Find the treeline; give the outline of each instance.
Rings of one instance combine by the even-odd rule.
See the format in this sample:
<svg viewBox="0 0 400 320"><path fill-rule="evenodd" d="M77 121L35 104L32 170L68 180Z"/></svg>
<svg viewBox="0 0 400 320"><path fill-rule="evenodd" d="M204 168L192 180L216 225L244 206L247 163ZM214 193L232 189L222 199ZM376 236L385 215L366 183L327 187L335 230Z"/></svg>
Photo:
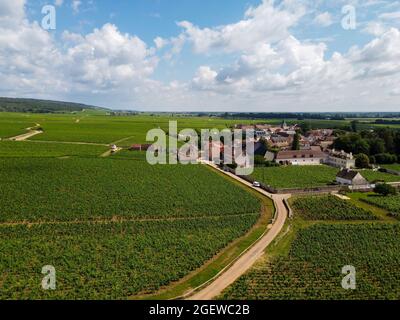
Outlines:
<svg viewBox="0 0 400 320"><path fill-rule="evenodd" d="M362 154L367 155L371 164L391 164L400 161L400 130L385 128L377 128L373 131L366 131L347 133L342 133L335 141L333 145L334 149L342 150L356 154Z"/></svg>
<svg viewBox="0 0 400 320"><path fill-rule="evenodd" d="M400 120L391 120L377 119L375 122L375 124L380 124L395 125L400 124Z"/></svg>
<svg viewBox="0 0 400 320"><path fill-rule="evenodd" d="M96 107L77 103L65 102L46 100L28 99L14 98L6 98L0 97L0 112L14 112L45 113L68 112L77 112L81 111L85 109L99 109Z"/></svg>
<svg viewBox="0 0 400 320"><path fill-rule="evenodd" d="M314 113L226 113L221 116L225 118L236 119L293 119L302 120L307 119L328 120L344 120L346 119L342 116L334 114Z"/></svg>
<svg viewBox="0 0 400 320"><path fill-rule="evenodd" d="M291 119L304 120L308 119L323 120L341 120L363 118L391 118L400 117L400 113L373 113L369 112L365 113L272 113L274 112L264 113L251 112L249 113L231 113L227 112L219 115L224 118L237 119Z"/></svg>

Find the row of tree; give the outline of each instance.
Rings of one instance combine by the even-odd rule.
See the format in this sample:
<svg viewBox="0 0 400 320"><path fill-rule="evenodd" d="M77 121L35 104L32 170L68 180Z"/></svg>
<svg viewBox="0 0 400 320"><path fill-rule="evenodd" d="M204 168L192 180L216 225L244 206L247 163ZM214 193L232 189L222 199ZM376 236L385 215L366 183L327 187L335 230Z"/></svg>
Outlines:
<svg viewBox="0 0 400 320"><path fill-rule="evenodd" d="M387 128L377 128L372 131L365 131L349 133L342 133L335 141L333 147L339 150L343 150L347 152L351 152L358 155L362 154L367 156L371 164L388 164L395 163L400 160L400 131L398 130Z"/></svg>

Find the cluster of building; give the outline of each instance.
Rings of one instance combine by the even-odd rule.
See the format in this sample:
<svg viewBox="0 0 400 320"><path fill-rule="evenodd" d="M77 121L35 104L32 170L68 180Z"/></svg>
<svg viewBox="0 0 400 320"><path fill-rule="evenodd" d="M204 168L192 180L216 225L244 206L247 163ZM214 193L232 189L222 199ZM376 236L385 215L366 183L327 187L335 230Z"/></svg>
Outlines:
<svg viewBox="0 0 400 320"><path fill-rule="evenodd" d="M355 157L350 153L333 149L330 148L334 142L335 138L333 129L326 129L310 130L303 135L299 135L299 150L292 150L293 143L296 135L300 128L296 125L288 126L284 120L280 126L264 125L237 125L236 128L240 128L244 130L249 129L255 130L255 137L256 143L255 154L264 156L266 161L273 161L282 165L316 165L325 164L339 168L350 169L355 167ZM259 145L262 145L261 140L265 141L269 148L277 150L276 152L266 151Z"/></svg>
<svg viewBox="0 0 400 320"><path fill-rule="evenodd" d="M291 148L296 134L300 128L297 124L291 125L287 125L284 120L280 126L275 126L266 124L256 125L236 125L235 128L245 130L250 129L255 131L255 139L258 140L262 139L266 141L271 148L278 148L281 150L290 150ZM314 146L318 146L323 150L328 149L333 143L335 138L333 134L334 133L332 129L320 129L316 130L310 130L304 135L300 135L300 142L299 140L300 149L305 150L310 150Z"/></svg>

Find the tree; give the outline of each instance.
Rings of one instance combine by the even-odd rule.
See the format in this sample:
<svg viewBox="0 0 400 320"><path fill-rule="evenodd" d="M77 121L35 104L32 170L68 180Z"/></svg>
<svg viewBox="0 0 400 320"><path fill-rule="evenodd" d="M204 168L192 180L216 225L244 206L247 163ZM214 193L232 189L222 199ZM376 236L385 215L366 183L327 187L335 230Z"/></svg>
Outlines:
<svg viewBox="0 0 400 320"><path fill-rule="evenodd" d="M254 158L254 164L257 165L261 166L265 165L265 161L266 162L264 157L260 155L255 155Z"/></svg>
<svg viewBox="0 0 400 320"><path fill-rule="evenodd" d="M356 167L361 168L370 168L370 163L369 158L366 154L360 153L362 154L358 154L355 156L356 160Z"/></svg>
<svg viewBox="0 0 400 320"><path fill-rule="evenodd" d="M343 150L349 153L351 152L354 154L362 153L367 154L369 154L370 148L369 144L368 144L367 140L363 139L360 134L356 133L352 133L348 134L342 135L335 140L333 147L334 148L338 150Z"/></svg>
<svg viewBox="0 0 400 320"><path fill-rule="evenodd" d="M304 134L311 130L312 128L310 122L306 121L305 121L303 122L302 122L300 126L302 131Z"/></svg>
<svg viewBox="0 0 400 320"><path fill-rule="evenodd" d="M396 195L397 193L397 192L396 188L392 186L385 183L383 184L379 184L374 188L374 192L380 194L384 196L392 195Z"/></svg>
<svg viewBox="0 0 400 320"><path fill-rule="evenodd" d="M367 140L370 147L370 153L371 155L382 154L386 152L385 142L383 139L379 138L373 138Z"/></svg>
<svg viewBox="0 0 400 320"><path fill-rule="evenodd" d="M300 150L300 136L298 132L296 132L296 135L295 133L294 138L292 146L292 150Z"/></svg>
<svg viewBox="0 0 400 320"><path fill-rule="evenodd" d="M398 159L396 158L399 158L395 155L387 153L380 153L382 154L377 154L375 155L376 163L381 164L391 164L396 163Z"/></svg>
<svg viewBox="0 0 400 320"><path fill-rule="evenodd" d="M354 119L351 123L351 128L353 132L357 132L358 126L359 121L355 120Z"/></svg>

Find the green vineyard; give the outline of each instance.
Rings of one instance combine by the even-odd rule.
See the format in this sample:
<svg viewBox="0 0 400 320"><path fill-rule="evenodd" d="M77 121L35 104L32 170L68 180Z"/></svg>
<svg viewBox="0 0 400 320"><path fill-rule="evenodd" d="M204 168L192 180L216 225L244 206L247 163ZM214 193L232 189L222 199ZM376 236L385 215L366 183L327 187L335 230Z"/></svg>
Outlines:
<svg viewBox="0 0 400 320"><path fill-rule="evenodd" d="M307 220L374 220L378 218L372 213L364 209L357 207L350 203L331 195L326 196L306 197L300 197L293 200L291 204L295 214Z"/></svg>
<svg viewBox="0 0 400 320"><path fill-rule="evenodd" d="M0 299L75 299L125 299L140 293L153 293L162 287L180 279L201 266L232 241L250 229L258 218L258 214L249 214L229 218L217 217L201 218L189 220L111 223L44 224L31 226L0 226L0 281L1 285ZM43 291L40 285L42 277L41 270L44 265L54 265L57 273L57 291Z"/></svg>
<svg viewBox="0 0 400 320"><path fill-rule="evenodd" d="M314 225L300 231L292 244L288 256L280 256L259 262L252 270L243 276L232 286L223 293L220 299L287 299L292 300L315 299L391 299L396 300L400 299L400 276L397 272L400 268L400 224L374 224L366 223L364 224L322 224ZM344 276L342 268L348 265L354 266L356 270L356 290L343 290L341 283Z"/></svg>
<svg viewBox="0 0 400 320"><path fill-rule="evenodd" d="M143 161L132 161L109 158L72 158L64 159L32 158L20 158L16 159L0 159L0 179L3 183L0 193L0 222L31 221L51 221L100 220L106 218L145 219L211 216L227 216L261 211L260 201L240 187L227 181L201 165L184 166L180 165L164 165L152 166Z"/></svg>
<svg viewBox="0 0 400 320"><path fill-rule="evenodd" d="M375 195L376 196L370 196L366 198L363 198L362 201L379 207L383 209L388 211L390 213L400 215L400 195L392 196L387 196L387 197Z"/></svg>

